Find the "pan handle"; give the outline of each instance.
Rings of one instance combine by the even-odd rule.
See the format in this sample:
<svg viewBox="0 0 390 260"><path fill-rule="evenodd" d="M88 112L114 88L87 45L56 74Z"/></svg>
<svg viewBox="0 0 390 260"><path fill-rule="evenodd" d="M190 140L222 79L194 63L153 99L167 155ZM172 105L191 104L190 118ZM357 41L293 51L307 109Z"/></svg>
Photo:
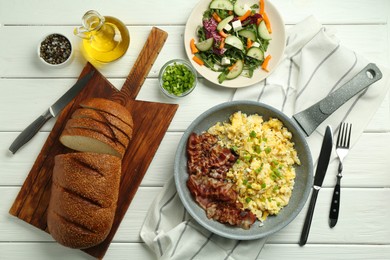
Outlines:
<svg viewBox="0 0 390 260"><path fill-rule="evenodd" d="M300 125L302 129L306 134L308 136L330 115L351 98L375 82L382 78L382 74L378 67L374 64L370 63L349 81L335 91L330 94L326 97L310 107L305 110L298 113L293 116L296 122Z"/></svg>

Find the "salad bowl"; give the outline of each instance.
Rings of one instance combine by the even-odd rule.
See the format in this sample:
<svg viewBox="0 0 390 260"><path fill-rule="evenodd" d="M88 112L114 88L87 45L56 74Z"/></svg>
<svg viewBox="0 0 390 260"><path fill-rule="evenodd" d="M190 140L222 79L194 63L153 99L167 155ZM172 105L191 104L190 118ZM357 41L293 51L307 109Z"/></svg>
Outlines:
<svg viewBox="0 0 390 260"><path fill-rule="evenodd" d="M205 65L199 65L194 59L194 54L192 51L190 42L194 39L197 43L199 41L198 30L203 24L203 16L204 12L209 10L209 7L212 0L201 0L192 11L186 23L184 35L184 43L186 55L199 74L211 82L224 87L233 88L241 88L256 84L269 76L276 68L283 56L285 47L285 28L283 20L280 14L273 4L269 0L264 0L265 11L272 29L271 35L271 39L264 55L271 56L266 71L259 66L257 69L253 70L253 75L249 77L248 73L243 73L233 79L219 80L220 72L212 70ZM254 5L259 5L259 0L238 0L239 3L247 8ZM228 33L232 35L237 35L238 32L234 28ZM243 49L244 55L248 55L247 51ZM237 19L236 15L230 24ZM224 53L219 57L224 58Z"/></svg>

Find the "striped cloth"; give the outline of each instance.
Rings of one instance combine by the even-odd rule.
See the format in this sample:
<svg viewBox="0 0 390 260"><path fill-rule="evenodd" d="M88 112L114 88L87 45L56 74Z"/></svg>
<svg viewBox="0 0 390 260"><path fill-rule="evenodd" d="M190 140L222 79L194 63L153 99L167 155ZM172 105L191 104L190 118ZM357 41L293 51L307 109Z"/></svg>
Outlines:
<svg viewBox="0 0 390 260"><path fill-rule="evenodd" d="M232 100L255 100L275 107L290 116L310 106L323 98L346 82L368 64L367 60L341 45L332 31L319 24L314 17L310 17L292 27L287 33L287 44L284 58L273 73L265 80L253 86L236 90ZM151 206L144 223L140 234L145 243L154 251L158 259L257 259L267 239L262 239L251 241L239 241L222 238L206 230L195 222L185 210L176 191L173 178L166 184ZM355 143L382 102L390 86L389 71L385 68L377 64L383 74L383 78L369 87L366 91L357 95L346 103L334 113L307 139L315 161L318 156L326 126L331 124L336 134L341 121L353 123L352 143Z"/></svg>

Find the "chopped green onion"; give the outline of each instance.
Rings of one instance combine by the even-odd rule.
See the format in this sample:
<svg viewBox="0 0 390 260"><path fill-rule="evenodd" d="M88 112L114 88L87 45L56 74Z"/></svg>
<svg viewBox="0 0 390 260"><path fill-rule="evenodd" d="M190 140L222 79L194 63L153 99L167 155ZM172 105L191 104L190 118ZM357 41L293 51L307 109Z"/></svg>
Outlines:
<svg viewBox="0 0 390 260"><path fill-rule="evenodd" d="M266 147L265 150L265 151L268 155L271 151L271 148L270 147Z"/></svg>
<svg viewBox="0 0 390 260"><path fill-rule="evenodd" d="M246 199L247 204L248 203L251 201L252 201L252 199L248 197Z"/></svg>
<svg viewBox="0 0 390 260"><path fill-rule="evenodd" d="M263 163L260 167L255 170L255 174L256 172L257 174L261 172L263 168Z"/></svg>
<svg viewBox="0 0 390 260"><path fill-rule="evenodd" d="M250 137L253 138L255 138L256 137L256 133L253 129L250 133Z"/></svg>
<svg viewBox="0 0 390 260"><path fill-rule="evenodd" d="M162 85L165 90L171 94L176 96L180 96L191 89L195 83L195 76L193 72L189 68L183 64L175 62L171 65L168 65L164 71L162 77L163 84Z"/></svg>

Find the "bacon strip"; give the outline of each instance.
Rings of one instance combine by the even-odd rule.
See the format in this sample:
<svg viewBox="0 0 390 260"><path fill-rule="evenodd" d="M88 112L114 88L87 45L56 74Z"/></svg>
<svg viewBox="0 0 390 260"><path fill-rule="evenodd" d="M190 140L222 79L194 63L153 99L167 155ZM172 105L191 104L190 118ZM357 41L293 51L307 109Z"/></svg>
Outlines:
<svg viewBox="0 0 390 260"><path fill-rule="evenodd" d="M240 227L248 230L255 221L257 217L251 212L247 210L241 210L242 204L237 201L237 194L234 184L226 181L226 174L239 157L231 151L217 144L218 138L212 135L207 133L199 135L192 133L189 137L187 144L188 165L189 177L187 185L192 195L197 202L206 212L208 218L213 219L222 223Z"/></svg>
<svg viewBox="0 0 390 260"><path fill-rule="evenodd" d="M236 205L232 204L220 203L216 202L208 205L206 211L207 217L213 219L222 223L229 224L233 226L238 226L244 229L249 229L251 225L255 222L256 216L251 212L247 210L244 211L236 207Z"/></svg>
<svg viewBox="0 0 390 260"><path fill-rule="evenodd" d="M222 201L231 203L235 203L237 199L237 194L234 188L234 184L225 182L212 178L206 176L198 175L191 175L188 180L187 185L190 191L195 198L202 197L210 199L216 201ZM208 206L200 204L204 209Z"/></svg>
<svg viewBox="0 0 390 260"><path fill-rule="evenodd" d="M189 137L187 144L188 165L188 169L190 174L197 174L208 175L214 178L221 179L225 179L228 171L236 161L239 158L230 149L224 148L217 144L218 139L214 136L210 134L206 133L199 135L192 133Z"/></svg>

